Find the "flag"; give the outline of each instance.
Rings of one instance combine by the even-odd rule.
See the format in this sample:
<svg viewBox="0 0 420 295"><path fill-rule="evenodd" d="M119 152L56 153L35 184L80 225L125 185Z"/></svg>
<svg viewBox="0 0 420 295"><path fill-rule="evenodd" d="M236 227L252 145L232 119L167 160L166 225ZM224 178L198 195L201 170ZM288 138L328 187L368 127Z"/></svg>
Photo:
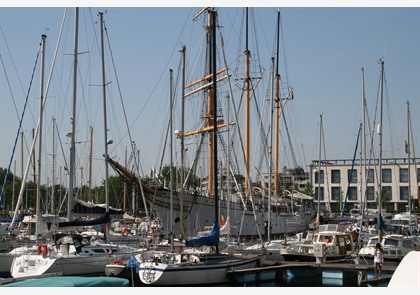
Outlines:
<svg viewBox="0 0 420 295"><path fill-rule="evenodd" d="M140 269L140 266L136 258L134 257L136 256L131 256L127 265L127 267L129 267L134 266L136 270L137 274Z"/></svg>
<svg viewBox="0 0 420 295"><path fill-rule="evenodd" d="M405 151L408 155L409 152L409 148L408 143L409 142L405 141Z"/></svg>

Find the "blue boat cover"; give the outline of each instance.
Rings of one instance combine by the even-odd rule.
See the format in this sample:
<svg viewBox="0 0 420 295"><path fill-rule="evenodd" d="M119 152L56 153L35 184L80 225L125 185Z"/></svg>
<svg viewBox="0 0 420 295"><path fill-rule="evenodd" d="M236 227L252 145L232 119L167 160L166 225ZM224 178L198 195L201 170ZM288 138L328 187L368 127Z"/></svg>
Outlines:
<svg viewBox="0 0 420 295"><path fill-rule="evenodd" d="M220 230L219 225L217 221L214 221L212 230L210 232L207 236L200 237L187 240L186 239L185 245L188 247L212 246L218 246L219 244L219 238Z"/></svg>

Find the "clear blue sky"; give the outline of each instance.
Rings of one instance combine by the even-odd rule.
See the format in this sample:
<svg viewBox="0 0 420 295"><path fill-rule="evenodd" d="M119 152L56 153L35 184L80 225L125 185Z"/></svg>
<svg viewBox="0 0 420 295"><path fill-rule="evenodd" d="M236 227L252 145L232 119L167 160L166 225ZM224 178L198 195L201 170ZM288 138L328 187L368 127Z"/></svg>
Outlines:
<svg viewBox="0 0 420 295"><path fill-rule="evenodd" d="M318 160L320 113L323 120L326 159L351 159L354 152L358 128L362 118L361 96L362 90L361 67L365 72L365 89L370 118L372 122L377 101L380 66L377 61L381 58L385 60L384 135L383 157L405 157L404 142L407 137L406 100L410 103L415 148L420 147L420 87L420 7L308 7L287 5L281 8L282 32L280 74L293 87L295 98L285 106L289 130L298 164L306 169L312 160ZM94 161L93 182L99 184L103 177L103 134L101 68L98 42L99 34L95 22L99 10L103 13L114 61L107 52L107 111L108 137L114 141L109 150L110 155L123 163L125 150L129 144L124 113L120 101L121 94L132 138L140 149L141 167L146 174L151 167L158 167L161 157L163 137L168 118L169 68L173 69L177 79L180 57L179 50L184 44L187 48L187 63L192 67L196 49L203 40L202 20L193 22L192 18L201 7L159 8L134 7L100 7L80 8L79 37L79 62L80 66L78 92L77 145L79 161L78 168L85 167L83 184L87 181L87 159L89 151L89 125L94 127ZM0 7L0 47L1 59L0 82L0 167L8 168L42 33L47 35L45 82L48 78L64 13L64 7L46 7L18 8ZM65 133L70 130L69 119L71 115L72 83L73 22L74 9L69 9L47 102L47 108L43 123L44 161L46 165L42 173L51 176L52 155L52 116L56 117L62 145L54 147L61 158L62 149L69 160L69 141ZM277 8L275 4L270 7L257 7L252 10L257 30L259 61L265 70L259 93L264 93L270 69L270 58L273 54ZM219 11L219 21L222 25L228 62L233 71L238 50L242 9L221 7ZM40 71L37 65L22 128L28 147L39 113ZM21 176L20 138L13 158L17 162L16 175ZM280 166L292 166L290 155L281 157ZM252 46L251 52L255 57L258 49ZM188 112L188 121L197 118ZM25 147L24 168L28 159ZM57 165L63 165L61 159Z"/></svg>

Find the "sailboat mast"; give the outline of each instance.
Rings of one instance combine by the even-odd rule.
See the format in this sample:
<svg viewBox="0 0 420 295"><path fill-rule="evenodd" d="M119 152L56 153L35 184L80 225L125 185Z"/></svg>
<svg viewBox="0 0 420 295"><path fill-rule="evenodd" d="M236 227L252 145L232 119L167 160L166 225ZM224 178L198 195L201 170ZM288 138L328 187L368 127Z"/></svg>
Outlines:
<svg viewBox="0 0 420 295"><path fill-rule="evenodd" d="M366 170L367 164L367 157L366 150L367 152L366 137L366 98L365 94L364 77L364 68L362 68L362 104L363 110L362 108L363 120L363 144L361 144L363 151L362 155L363 159L364 174L362 175L364 180L365 180L367 179L366 174L369 172ZM364 217L364 213L365 209L367 206L367 201L366 197L364 197L362 205L363 203L362 210L363 208L362 217ZM366 191L367 184L366 180L364 183L362 181L362 192Z"/></svg>
<svg viewBox="0 0 420 295"><path fill-rule="evenodd" d="M41 180L41 172L42 168L41 164L42 146L42 134L43 112L44 88L44 78L45 56L45 41L47 37L44 33L41 37L41 53L42 51L41 60L40 86L40 114L39 127L38 150L38 176L37 178L39 183ZM39 228L41 223L40 220L42 220L41 205L40 197L41 193L40 188L41 190L40 182L37 186L36 211L36 218L37 222L36 231L36 237L37 241L40 233L40 229Z"/></svg>
<svg viewBox="0 0 420 295"><path fill-rule="evenodd" d="M268 186L269 184L268 197L268 208L270 208L267 212L267 241L270 242L271 238L271 203L273 187L272 177L273 171L273 128L271 127L270 130L270 134L269 157L269 181ZM270 126L272 126L273 126L274 106L275 106L274 102L275 100L274 83L275 79L274 72L274 64L275 60L273 56L272 60L271 73L271 105L270 122Z"/></svg>
<svg viewBox="0 0 420 295"><path fill-rule="evenodd" d="M380 122L378 127L379 141L379 180L378 187L379 185L378 206L378 212L379 224L381 224L382 216L382 133L383 111L383 94L384 72L384 62L381 58L379 61L381 66L381 78L380 99ZM382 229L378 227L378 241L381 242L382 238Z"/></svg>
<svg viewBox="0 0 420 295"><path fill-rule="evenodd" d="M55 145L55 132L56 124L56 120L53 116L53 129L52 138L53 136L52 143L52 155L53 159L52 168L52 187L51 206L51 212L54 213L55 213L55 176L56 164Z"/></svg>
<svg viewBox="0 0 420 295"><path fill-rule="evenodd" d="M249 194L249 175L250 171L249 169L250 161L249 156L250 158L250 73L249 75L250 52L248 46L248 6L246 9L246 40L245 57L246 61L245 68L245 85L246 93L245 126L245 162L246 166L245 181L245 195L248 196Z"/></svg>
<svg viewBox="0 0 420 295"><path fill-rule="evenodd" d="M33 180L34 188L33 186L34 202L34 207L37 208L37 180L36 167L37 169L36 161L35 148L35 144L33 147L33 152L31 156L31 159L33 163ZM38 132L39 129L35 130L33 127L32 132L32 141L35 142L37 137L36 131L38 134L39 130Z"/></svg>
<svg viewBox="0 0 420 295"><path fill-rule="evenodd" d="M123 208L124 212L126 212L126 208L127 192L127 183L126 179L124 179L123 188ZM125 150L125 156L124 154L125 160L125 164L126 168L128 166L127 159L127 146Z"/></svg>
<svg viewBox="0 0 420 295"><path fill-rule="evenodd" d="M406 153L407 151L408 167L408 202L409 222L409 228L411 225L411 179L410 174L411 176L410 169L410 149L411 151L410 142L410 121L411 117L410 112L409 101L407 101L407 148Z"/></svg>
<svg viewBox="0 0 420 295"><path fill-rule="evenodd" d="M319 140L319 153L318 172L318 179L317 177L318 185L317 204L317 216L316 223L319 228L320 222L320 206L321 190L320 186L321 182L321 155L322 135L323 126L322 121L322 114L320 114L320 121ZM341 200L341 195L340 198Z"/></svg>
<svg viewBox="0 0 420 295"><path fill-rule="evenodd" d="M281 111L280 102L280 89L279 85L280 81L279 68L279 45L280 23L280 12L278 12L277 23L277 44L276 70L275 81L276 85L275 102L275 108L276 112L275 119L275 138L274 161L274 190L275 194L278 194L280 190L279 187L279 119Z"/></svg>
<svg viewBox="0 0 420 295"><path fill-rule="evenodd" d="M174 248L173 233L174 233L173 226L173 99L172 88L173 70L169 68L170 76L170 96L169 94L170 102L170 130L169 134L170 138L170 179L169 183L170 191L170 227L169 231L170 247L171 252L173 252Z"/></svg>
<svg viewBox="0 0 420 295"><path fill-rule="evenodd" d="M75 167L75 143L76 121L76 108L77 86L77 69L78 47L78 25L79 9L77 6L75 10L74 47L74 51L73 74L73 96L72 115L71 120L72 130L70 135L71 137L70 158L69 181L68 193L68 197L67 216L69 222L72 218L72 214L74 191L74 187L73 180Z"/></svg>
<svg viewBox="0 0 420 295"><path fill-rule="evenodd" d="M362 66L361 70L362 86L362 121L363 129L362 127L363 136L361 137L360 152L360 183L361 181L360 189L360 193L361 199L359 208L361 217L360 222L360 228L362 228L364 219L365 219L365 214L367 206L366 190L367 184L367 176L368 172L366 168L366 121L365 94L364 73L364 69ZM362 240L359 238L357 242L359 247L361 246Z"/></svg>
<svg viewBox="0 0 420 295"><path fill-rule="evenodd" d="M107 124L107 118L106 113L107 115L106 106L106 91L105 74L104 53L103 30L103 13L99 11L100 22L101 44L102 69L102 79L103 101L104 123L104 138L105 154L104 152L105 159L104 164L105 162L105 196L106 208L106 212L109 212L109 202L108 181L108 164L106 160L108 157L108 140L107 135L108 131Z"/></svg>
<svg viewBox="0 0 420 295"><path fill-rule="evenodd" d="M363 197L364 188L363 167L363 152L364 150L363 145L364 141L364 137L362 136L360 140L360 144L359 157L360 158L359 169L360 182L359 191L360 199L359 206L359 210L364 210ZM362 69L362 117L364 114L364 107L363 103L364 99L363 100L364 94L364 76L363 67ZM364 122L362 119L362 127L363 125L362 131L364 128ZM362 212L359 213L363 216L364 216ZM364 136L364 131L363 134Z"/></svg>
<svg viewBox="0 0 420 295"><path fill-rule="evenodd" d="M184 142L185 144L183 133L184 135L185 121L185 74L186 52L186 46L183 46L181 50L182 56L182 93L182 102L181 125L181 130L182 128L181 135L182 133L181 140L181 178L180 205L181 203L180 210L180 237L182 240L185 234L184 229L184 220L183 216L184 216L183 210L184 188L185 171L184 170L184 155L185 151Z"/></svg>
<svg viewBox="0 0 420 295"><path fill-rule="evenodd" d="M90 127L90 146L89 163L89 186L88 197L88 201L92 201L92 160L93 142L93 127Z"/></svg>

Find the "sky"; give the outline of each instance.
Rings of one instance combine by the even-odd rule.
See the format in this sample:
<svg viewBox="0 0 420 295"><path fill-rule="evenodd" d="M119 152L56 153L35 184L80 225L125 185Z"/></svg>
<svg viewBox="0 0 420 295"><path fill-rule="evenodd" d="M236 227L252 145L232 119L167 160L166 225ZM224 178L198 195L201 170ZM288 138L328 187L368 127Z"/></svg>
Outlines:
<svg viewBox="0 0 420 295"><path fill-rule="evenodd" d="M203 42L203 17L196 21L191 20L209 2L179 2L179 8L164 1L132 8L131 3L115 6L114 2L65 2L61 5L45 3L35 7L22 0L0 6L0 47L1 59L0 82L0 167L8 169L12 157L11 171L22 176L21 164L26 169L33 128L37 125L40 107L40 56L35 67L42 34L46 34L44 90L49 85L46 105L43 118L41 163L45 163L42 182L52 182L53 153L57 158L55 181L65 182L65 173L59 177L59 172L69 158L69 139L66 135L71 129L73 85L72 74L74 42L74 8L67 9L67 18L63 21L66 6L80 5L76 135L78 183L86 184L88 177L90 138L90 127L93 128L93 183L100 184L103 178L104 112L98 12L103 12L106 29L105 35L106 55L107 137L114 142L108 146L108 154L121 163L125 162L133 140L138 150L143 174L147 174L151 167L160 167L164 145L164 138L169 116L170 69L173 70L173 85L180 82L180 49L185 45L187 54L187 83L198 79L198 48ZM292 145L297 164L307 170L311 161L320 159L320 130L322 130L322 159L352 159L355 151L359 126L362 121L362 83L364 87L370 122L379 122L379 97L380 59L384 60L385 77L383 105L383 157L405 157L404 142L407 138L407 101L410 108L414 151L420 144L418 133L420 128L420 8L412 6L410 2L382 2L380 7L373 1L348 3L321 1L316 5L302 1L286 2L280 7L281 23L281 42L279 54L279 72L284 83L293 88L294 98L287 102L284 113L286 117L291 146L284 130L280 166L293 167ZM225 44L226 56L230 71L234 71L237 59L244 52L241 24L244 3L250 3L253 27L249 40L252 57L264 72L257 89L262 115L266 120L270 116L264 96L268 89L272 56L276 56L276 22L278 7L276 1L246 2L225 2L221 5L215 1ZM200 120L195 112L200 104L196 104L186 111L186 127ZM19 129L23 131L25 142L23 162L21 156L21 139L17 136ZM179 129L180 115L174 116L174 129ZM251 142L256 139L257 127L253 127ZM27 104L20 129L19 124L27 99ZM174 149L179 149L179 142L175 138ZM57 129L53 128L52 117L56 119ZM53 70L54 52L58 52ZM35 143L36 159L40 155ZM194 157L188 152L188 161ZM255 118L252 126L258 126ZM64 31L59 38L61 26ZM378 146L376 134L374 145Z"/></svg>

